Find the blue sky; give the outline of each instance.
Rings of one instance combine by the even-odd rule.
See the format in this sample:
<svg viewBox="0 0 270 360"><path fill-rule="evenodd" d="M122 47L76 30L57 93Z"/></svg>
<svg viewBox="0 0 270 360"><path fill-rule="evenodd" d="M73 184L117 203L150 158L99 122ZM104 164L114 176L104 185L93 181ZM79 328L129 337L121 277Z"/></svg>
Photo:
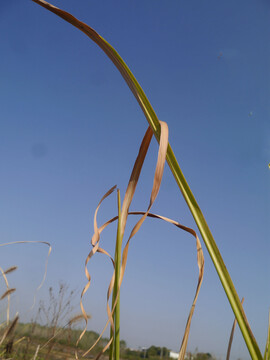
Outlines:
<svg viewBox="0 0 270 360"><path fill-rule="evenodd" d="M270 61L269 28L270 5L266 0L188 2L172 0L122 1L56 1L52 4L63 8L90 25L115 47L131 69L145 91L159 118L169 124L169 140L187 180L205 216L240 296L245 296L244 306L251 326L260 346L264 350L270 301L269 274L269 176L270 146L269 129ZM1 1L0 8L1 55L0 60L1 77L0 96L1 112L0 129L1 199L0 242L31 240L49 241L53 248L49 263L47 280L38 297L45 297L48 287L62 280L80 292L85 283L84 261L90 249L94 210L103 194L116 183L120 189L123 197L140 142L147 127L146 121L138 105L118 72L100 49L79 31L31 1ZM148 220L132 242L121 296L122 336L130 347L162 345L178 351L197 280L196 250L193 239L165 224ZM192 324L188 349L211 352L221 359L225 356L233 315L210 259L203 244L206 261L204 281ZM24 321L31 317L30 308L35 290L42 278L47 249L40 245L15 245L1 249L0 266L5 268L17 263L19 270L8 278L17 291L12 298L14 311L19 310ZM105 295L112 268L109 261L97 256L89 266L93 279L93 286L85 297L85 307L92 316L89 327L100 332L105 322ZM196 229L195 224L169 170L166 165L160 193L152 211L167 216ZM145 210L148 204L156 159L157 145L153 140L138 186L132 210ZM248 359L249 355L237 329L232 351L232 358ZM100 224L116 213L116 198L112 197L104 203L98 218ZM104 243L113 254L115 226L104 233Z"/></svg>

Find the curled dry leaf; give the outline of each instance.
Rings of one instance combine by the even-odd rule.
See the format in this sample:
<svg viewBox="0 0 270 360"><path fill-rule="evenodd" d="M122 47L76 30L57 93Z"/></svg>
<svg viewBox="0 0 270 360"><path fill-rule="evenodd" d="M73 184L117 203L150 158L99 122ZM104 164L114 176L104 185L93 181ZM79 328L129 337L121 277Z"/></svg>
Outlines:
<svg viewBox="0 0 270 360"><path fill-rule="evenodd" d="M83 314L78 314L80 315L77 315L70 319L68 323L68 326L70 326L83 320L85 320L85 318ZM91 315L89 314L87 314L87 319L90 319L91 317Z"/></svg>
<svg viewBox="0 0 270 360"><path fill-rule="evenodd" d="M132 171L126 192L122 208L121 223L121 233L123 237L128 215L143 215L133 228L125 246L123 252L121 268L120 285L121 286L126 266L129 244L131 239L138 231L146 217L150 217L162 220L172 224L194 236L196 240L197 256L197 261L199 269L199 275L198 282L194 298L188 318L180 351L179 359L184 359L191 322L199 292L202 283L204 268L204 259L200 241L196 233L193 229L186 227L175 221L162 216L150 213L150 210L156 198L160 188L166 157L166 152L168 144L168 129L165 123L161 121L161 127L160 144L157 163L154 178L150 201L146 212L129 212L129 208L134 195L144 161L147 152L153 135L152 130L148 128L144 137L136 160ZM81 300L81 307L84 315L85 311L82 304L82 298L90 285L91 278L87 268L88 261L97 251L107 255L111 259L114 269L113 275L110 282L107 293L107 306L108 320L104 328L96 342L82 355L85 356L97 345L109 323L113 326L113 315L116 305L120 289L119 287L115 301L110 310L109 301L114 284L115 276L115 265L112 258L105 250L100 248L100 234L107 226L118 219L118 215L108 221L100 227L97 226L97 212L103 200L109 196L115 188L115 186L104 195L97 208L94 218L94 234L92 238L92 249L87 258L85 264L85 271L88 281L82 293ZM97 359L108 349L113 339L111 338L107 344L98 355ZM86 330L85 328L80 337L79 342Z"/></svg>

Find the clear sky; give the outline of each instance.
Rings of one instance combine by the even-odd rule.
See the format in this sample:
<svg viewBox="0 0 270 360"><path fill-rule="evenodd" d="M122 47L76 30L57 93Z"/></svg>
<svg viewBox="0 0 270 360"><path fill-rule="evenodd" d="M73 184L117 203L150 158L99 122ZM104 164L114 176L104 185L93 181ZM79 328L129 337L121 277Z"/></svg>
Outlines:
<svg viewBox="0 0 270 360"><path fill-rule="evenodd" d="M55 0L54 5L61 7L90 25L115 47L131 69L145 91L159 118L169 124L169 140L187 180L205 216L240 296L245 296L244 308L260 347L264 351L270 302L269 229L270 172L268 165L270 158L269 116L270 76L270 6L268 0L188 1L179 0L113 1L89 1ZM38 297L44 297L50 284L55 288L61 279L79 293L85 284L84 261L90 249L94 211L102 195L116 183L120 189L123 197L140 142L148 125L133 96L118 72L98 47L78 30L29 0L2 0L0 4L0 110L0 182L0 242L32 240L49 241L53 248L49 263L46 282ZM130 347L161 345L178 352L197 280L196 247L190 236L155 220L148 220L132 242L121 295L121 336ZM221 359L225 356L233 315L210 258L203 243L206 264L204 280L192 323L188 350L211 352ZM16 245L0 249L0 266L4 268L18 264L18 271L9 277L11 286L18 288L12 298L13 310L20 310L22 320L28 321L34 312L29 312L35 290L42 278L48 248L41 245ZM84 305L92 317L88 327L99 332L105 323L106 290L111 273L111 263L98 255L89 266L94 284L85 297ZM195 223L166 165L160 193L152 211L169 217L196 229ZM153 140L131 210L145 210L148 204L156 159L157 143ZM232 359L249 359L249 354L237 329L232 350ZM116 196L111 196L101 209L98 219L99 224L116 214ZM103 243L113 253L115 226L104 233Z"/></svg>

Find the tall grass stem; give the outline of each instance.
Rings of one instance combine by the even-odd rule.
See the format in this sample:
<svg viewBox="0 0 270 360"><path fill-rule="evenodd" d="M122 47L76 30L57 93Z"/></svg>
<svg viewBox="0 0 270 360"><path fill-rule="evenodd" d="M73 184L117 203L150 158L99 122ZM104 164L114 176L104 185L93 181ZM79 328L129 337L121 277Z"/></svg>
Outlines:
<svg viewBox="0 0 270 360"><path fill-rule="evenodd" d="M112 360L120 360L120 279L121 257L122 244L121 227L121 201L120 192L118 188L117 193L118 219L117 235L115 251L115 279L113 292L112 299L112 309L116 301L117 301L115 309L113 316L114 324L114 330L111 326L110 337L113 336L113 340L110 346L109 359Z"/></svg>

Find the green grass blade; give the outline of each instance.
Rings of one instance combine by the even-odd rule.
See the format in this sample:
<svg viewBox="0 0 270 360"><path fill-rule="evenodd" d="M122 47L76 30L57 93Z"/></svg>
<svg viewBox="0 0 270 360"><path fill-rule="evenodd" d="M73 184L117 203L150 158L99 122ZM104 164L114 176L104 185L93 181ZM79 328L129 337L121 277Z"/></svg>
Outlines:
<svg viewBox="0 0 270 360"><path fill-rule="evenodd" d="M122 244L121 227L121 201L119 188L117 192L118 216L118 222L116 243L115 250L115 280L113 293L112 298L112 308L114 307L115 301L117 301L115 309L113 316L114 322L114 331L111 326L110 339L113 335L113 340L110 346L109 357L110 360L120 360L120 287L119 289L120 281L121 255Z"/></svg>
<svg viewBox="0 0 270 360"><path fill-rule="evenodd" d="M270 309L269 311L269 316L268 325L268 329L267 338L265 351L264 356L264 360L270 360Z"/></svg>
<svg viewBox="0 0 270 360"><path fill-rule="evenodd" d="M195 199L181 170L173 152L169 144L167 152L167 162L190 210L193 216L212 260L227 296L232 308L242 333L252 359L255 360L263 360L262 355L246 319L241 303L230 276L227 270L217 246L204 217ZM86 24L81 22L70 14L51 5L43 0L33 0L33 1L56 14L79 29L92 39L107 55L112 61L119 71L137 100L144 113L149 124L152 128L158 142L159 141L160 131L160 127L158 119L151 105L141 87L123 60L113 47L94 30Z"/></svg>
<svg viewBox="0 0 270 360"><path fill-rule="evenodd" d="M116 294L117 300L117 302L115 310L115 338L114 345L115 343L114 350L114 358L115 360L119 360L120 358L120 277L121 259L122 239L121 232L122 234L121 227L121 203L120 192L118 189L118 224L117 233L116 248L115 277L115 286L114 290Z"/></svg>

